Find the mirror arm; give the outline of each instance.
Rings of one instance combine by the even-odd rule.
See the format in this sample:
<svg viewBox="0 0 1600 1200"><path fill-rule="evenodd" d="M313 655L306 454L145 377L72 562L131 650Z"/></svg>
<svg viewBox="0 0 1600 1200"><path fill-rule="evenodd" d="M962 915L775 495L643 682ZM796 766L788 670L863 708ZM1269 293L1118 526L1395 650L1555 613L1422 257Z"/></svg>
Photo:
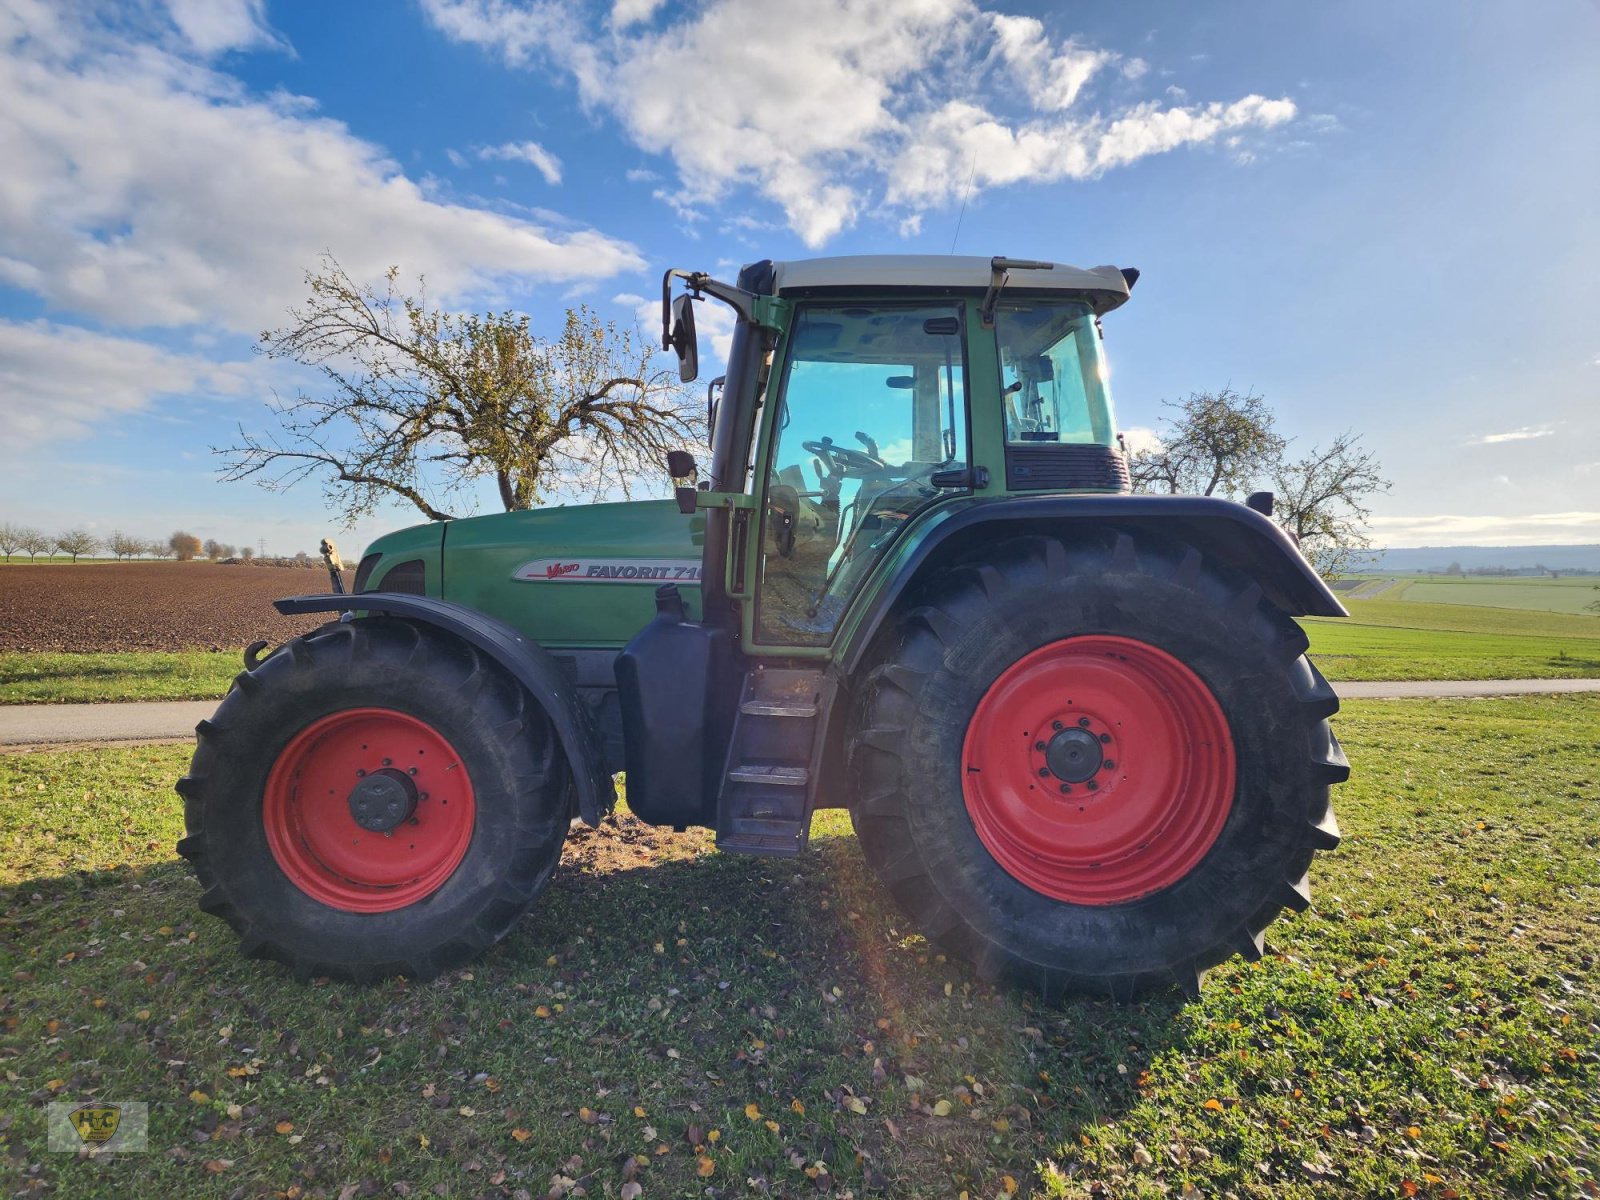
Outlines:
<svg viewBox="0 0 1600 1200"><path fill-rule="evenodd" d="M733 307L741 319L753 325L781 331L786 324L789 302L772 297L759 296L738 287L714 279L704 272L693 272L670 267L662 277L662 349L672 349L671 285L674 278L682 278L689 292L697 297L709 296Z"/></svg>

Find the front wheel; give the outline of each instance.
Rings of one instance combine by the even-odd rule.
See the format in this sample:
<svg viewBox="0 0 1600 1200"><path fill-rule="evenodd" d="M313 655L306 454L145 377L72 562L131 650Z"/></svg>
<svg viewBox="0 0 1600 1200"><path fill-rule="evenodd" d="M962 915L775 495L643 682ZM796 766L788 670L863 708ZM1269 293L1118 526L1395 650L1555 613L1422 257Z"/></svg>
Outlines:
<svg viewBox="0 0 1600 1200"><path fill-rule="evenodd" d="M548 881L560 854L571 805L570 774L549 723L514 680L467 645L430 628L384 617L337 624L298 639L240 677L212 719L201 723L191 769L177 787L185 799L187 835L179 845L204 887L201 907L232 924L246 953L285 962L299 975L366 980L397 973L423 979L467 960L507 933Z"/></svg>
<svg viewBox="0 0 1600 1200"><path fill-rule="evenodd" d="M1128 996L1173 983L1193 992L1206 969L1235 953L1260 957L1263 930L1284 909L1308 905L1307 869L1315 852L1338 844L1328 789L1349 769L1328 724L1338 700L1304 654L1305 635L1246 582L1204 562L1194 548L1109 532L1093 543L1021 538L931 581L863 689L850 754L858 792L851 812L868 862L928 935L973 960L982 974L1035 985L1049 997L1068 989Z"/></svg>

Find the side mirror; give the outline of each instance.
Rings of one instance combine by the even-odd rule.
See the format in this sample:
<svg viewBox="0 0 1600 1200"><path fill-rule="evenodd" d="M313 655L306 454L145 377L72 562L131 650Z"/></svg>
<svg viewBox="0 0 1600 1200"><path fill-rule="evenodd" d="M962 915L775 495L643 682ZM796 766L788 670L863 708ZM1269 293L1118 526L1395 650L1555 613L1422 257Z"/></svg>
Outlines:
<svg viewBox="0 0 1600 1200"><path fill-rule="evenodd" d="M689 515L696 511L697 503L696 489L694 483L698 473L698 467L694 455L685 450L670 450L667 455L667 468L674 481L674 497L681 513Z"/></svg>
<svg viewBox="0 0 1600 1200"><path fill-rule="evenodd" d="M670 474L674 479L687 479L692 482L698 471L697 463L693 454L686 450L678 449L669 451L667 455L667 467Z"/></svg>
<svg viewBox="0 0 1600 1200"><path fill-rule="evenodd" d="M670 343L678 358L680 378L685 383L694 381L698 374L698 360L697 341L693 311L693 300L688 293L678 295L672 304L672 324Z"/></svg>

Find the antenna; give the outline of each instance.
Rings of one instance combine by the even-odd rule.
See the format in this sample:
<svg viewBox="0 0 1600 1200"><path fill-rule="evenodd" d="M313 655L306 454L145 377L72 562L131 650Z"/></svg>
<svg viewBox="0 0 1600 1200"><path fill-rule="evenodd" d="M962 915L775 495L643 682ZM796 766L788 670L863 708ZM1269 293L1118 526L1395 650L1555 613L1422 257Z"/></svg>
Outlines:
<svg viewBox="0 0 1600 1200"><path fill-rule="evenodd" d="M950 254L954 254L964 216L975 176L977 152L974 150L969 176L951 245Z"/></svg>

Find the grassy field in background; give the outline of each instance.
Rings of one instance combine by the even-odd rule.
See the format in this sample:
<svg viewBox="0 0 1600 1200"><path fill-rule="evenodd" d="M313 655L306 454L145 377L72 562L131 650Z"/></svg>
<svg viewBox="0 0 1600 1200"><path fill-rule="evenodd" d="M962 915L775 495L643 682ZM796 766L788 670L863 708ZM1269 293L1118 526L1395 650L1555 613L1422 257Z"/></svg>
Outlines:
<svg viewBox="0 0 1600 1200"><path fill-rule="evenodd" d="M221 699L233 677L243 668L239 652L184 651L180 652L56 653L0 652L0 705L8 704L201 699Z"/></svg>
<svg viewBox="0 0 1600 1200"><path fill-rule="evenodd" d="M1308 619L1302 622L1311 640L1311 655L1331 680L1444 680L1600 677L1600 616L1481 607L1463 604L1433 604L1380 598L1372 600L1345 599L1350 619Z"/></svg>
<svg viewBox="0 0 1600 1200"><path fill-rule="evenodd" d="M1411 581L1402 594L1406 602L1435 603L1572 613L1583 613L1590 604L1600 601L1600 579L1588 577L1534 578L1526 579L1430 577Z"/></svg>
<svg viewBox="0 0 1600 1200"><path fill-rule="evenodd" d="M720 856L704 835L650 831L629 819L574 839L552 887L513 935L482 961L431 984L295 984L280 967L237 958L230 930L197 912L198 887L171 851L182 820L170 787L188 752L172 747L0 756L0 1174L53 1195L542 1196L581 1187L591 1196L751 1195L1159 1197L1493 1197L1588 1194L1600 1169L1600 865L1596 829L1600 696L1353 703L1337 719L1355 774L1336 794L1346 842L1314 867L1315 908L1273 926L1265 960L1217 969L1197 1003L1163 995L1136 1007L1079 999L1049 1010L1028 993L990 988L914 936L868 874L840 816L819 819L811 854L795 861ZM91 1096L150 1104L151 1153L109 1163L42 1152L44 1103Z"/></svg>

